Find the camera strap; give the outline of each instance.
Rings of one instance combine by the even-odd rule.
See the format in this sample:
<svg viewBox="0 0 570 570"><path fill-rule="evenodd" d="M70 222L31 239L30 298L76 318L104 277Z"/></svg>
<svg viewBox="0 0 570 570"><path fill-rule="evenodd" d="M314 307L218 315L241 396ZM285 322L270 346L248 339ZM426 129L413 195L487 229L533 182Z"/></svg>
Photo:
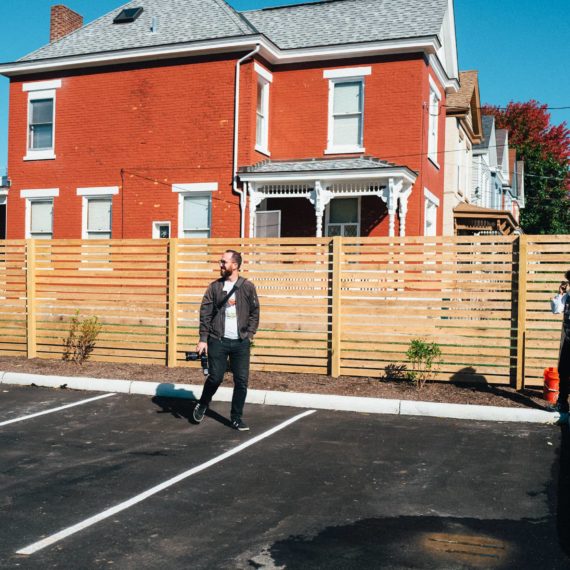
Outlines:
<svg viewBox="0 0 570 570"><path fill-rule="evenodd" d="M221 302L216 305L216 312L220 311L221 309L227 302L234 293L240 288L242 283L243 283L243 278L239 277L238 279L231 290L224 297Z"/></svg>

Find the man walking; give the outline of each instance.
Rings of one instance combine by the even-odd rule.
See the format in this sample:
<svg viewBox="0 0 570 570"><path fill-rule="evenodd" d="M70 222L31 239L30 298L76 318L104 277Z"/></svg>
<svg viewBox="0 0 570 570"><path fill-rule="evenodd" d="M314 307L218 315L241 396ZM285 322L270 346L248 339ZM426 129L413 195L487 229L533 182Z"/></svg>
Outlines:
<svg viewBox="0 0 570 570"><path fill-rule="evenodd" d="M203 298L200 310L199 342L196 347L197 353L207 352L209 364L209 374L205 382L201 397L193 412L193 418L197 423L201 422L214 395L222 382L229 358L230 368L233 375L234 387L231 408L231 426L240 431L250 430L242 418L247 391L250 360L250 345L258 328L260 308L255 285L238 274L243 260L239 252L232 250L226 250L219 261L220 269L220 278L210 284Z"/></svg>
<svg viewBox="0 0 570 570"><path fill-rule="evenodd" d="M568 422L569 414L569 405L568 400L570 389L570 292L568 291L570 278L570 271L566 271L565 280L560 284L558 294L551 301L552 312L556 314L563 313L563 320L559 355L558 370L560 381L559 395L556 409L560 414L560 418L557 423L564 423Z"/></svg>

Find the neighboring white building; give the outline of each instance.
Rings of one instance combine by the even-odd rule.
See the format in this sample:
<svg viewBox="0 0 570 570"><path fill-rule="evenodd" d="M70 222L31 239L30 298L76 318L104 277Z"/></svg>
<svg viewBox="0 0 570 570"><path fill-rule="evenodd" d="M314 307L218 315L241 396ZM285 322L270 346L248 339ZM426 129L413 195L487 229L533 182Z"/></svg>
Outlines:
<svg viewBox="0 0 570 570"><path fill-rule="evenodd" d="M481 108L477 71L467 71L459 73L460 83L460 92L447 95L446 128L445 179L443 213L443 235L455 235L454 210L459 204L472 201L473 146L482 142L482 131Z"/></svg>

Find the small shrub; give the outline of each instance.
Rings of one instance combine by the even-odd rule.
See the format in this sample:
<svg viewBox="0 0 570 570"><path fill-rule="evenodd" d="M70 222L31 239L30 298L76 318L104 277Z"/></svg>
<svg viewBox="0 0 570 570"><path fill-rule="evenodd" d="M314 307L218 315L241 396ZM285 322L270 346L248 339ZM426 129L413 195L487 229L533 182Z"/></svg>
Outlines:
<svg viewBox="0 0 570 570"><path fill-rule="evenodd" d="M410 368L406 373L408 379L415 383L418 390L422 388L426 382L432 379L437 371L441 362L441 350L438 344L434 342L429 343L423 339L413 339L406 353Z"/></svg>
<svg viewBox="0 0 570 570"><path fill-rule="evenodd" d="M80 320L79 311L77 311L71 319L70 329L67 337L64 341L64 352L62 358L65 361L71 361L81 365L87 359L94 348L96 339L101 329L101 325L96 316L91 317Z"/></svg>

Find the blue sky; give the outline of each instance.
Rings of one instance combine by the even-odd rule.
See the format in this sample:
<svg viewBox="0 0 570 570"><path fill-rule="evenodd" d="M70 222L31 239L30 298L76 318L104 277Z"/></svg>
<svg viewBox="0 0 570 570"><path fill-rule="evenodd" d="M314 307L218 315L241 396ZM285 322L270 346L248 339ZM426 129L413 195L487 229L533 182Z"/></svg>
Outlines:
<svg viewBox="0 0 570 570"><path fill-rule="evenodd" d="M567 0L548 0L541 2L534 0L455 0L457 38L460 70L479 69L482 102L504 105L511 100L524 101L534 98L553 107L570 106L570 12ZM51 5L62 3L83 15L86 23L123 4L122 0L0 0L0 21L3 25L0 34L0 62L11 62L49 42L49 14ZM0 173L4 173L7 160L8 80L0 76ZM228 0L233 7L241 10L298 3L291 0ZM552 110L552 122L557 123L564 121L570 124L570 109L562 111Z"/></svg>

